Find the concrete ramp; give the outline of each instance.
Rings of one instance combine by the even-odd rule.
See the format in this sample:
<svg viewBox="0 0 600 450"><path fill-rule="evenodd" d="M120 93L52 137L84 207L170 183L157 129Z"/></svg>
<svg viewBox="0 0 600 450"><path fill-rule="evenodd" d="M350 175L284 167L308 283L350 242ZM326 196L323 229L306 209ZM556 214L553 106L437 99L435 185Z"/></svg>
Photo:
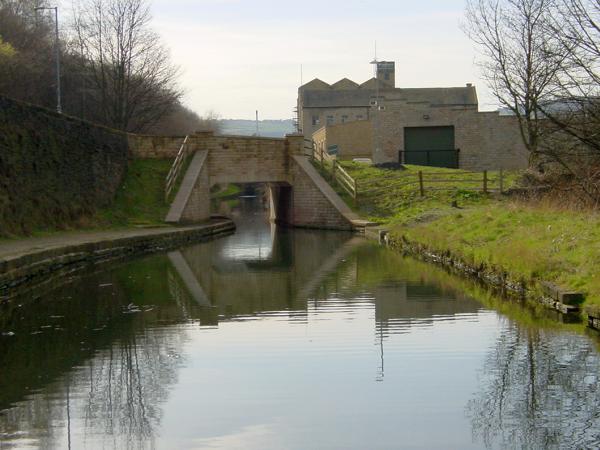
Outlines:
<svg viewBox="0 0 600 450"><path fill-rule="evenodd" d="M177 251L168 253L168 257L172 265L175 269L186 287L188 292L198 305L207 307L211 306L210 300L200 285L196 277L183 256L180 251Z"/></svg>
<svg viewBox="0 0 600 450"><path fill-rule="evenodd" d="M365 240L360 237L353 237L324 261L323 261L318 270L315 271L313 276L306 282L304 282L296 297L300 301L304 301L312 296L313 294L323 282L323 280L337 269L342 261L348 257L359 245L364 244Z"/></svg>
<svg viewBox="0 0 600 450"><path fill-rule="evenodd" d="M186 223L200 222L209 218L210 214L208 176L205 163L208 155L208 151L197 151L194 155L167 215L165 219L167 223Z"/></svg>

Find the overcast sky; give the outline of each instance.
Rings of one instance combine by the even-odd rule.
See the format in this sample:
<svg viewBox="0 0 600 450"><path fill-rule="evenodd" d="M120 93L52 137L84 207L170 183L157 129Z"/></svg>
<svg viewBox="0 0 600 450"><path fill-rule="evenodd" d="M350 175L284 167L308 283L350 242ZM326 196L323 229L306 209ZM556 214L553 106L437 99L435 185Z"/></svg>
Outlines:
<svg viewBox="0 0 600 450"><path fill-rule="evenodd" d="M182 68L181 84L185 91L184 103L201 114L212 108L224 118L253 118L257 108L261 118L284 119L292 117L300 81L300 68L302 64L304 83L317 77L331 84L345 76L361 83L373 75L370 63L374 56L374 42L377 41L377 55L379 59L396 61L396 86L402 87L462 86L470 82L477 85L481 109L497 109L475 65L476 50L459 28L464 12L465 0L387 0L371 1L349 0L307 0L295 2L278 0L152 0L154 25L171 51L173 61Z"/></svg>

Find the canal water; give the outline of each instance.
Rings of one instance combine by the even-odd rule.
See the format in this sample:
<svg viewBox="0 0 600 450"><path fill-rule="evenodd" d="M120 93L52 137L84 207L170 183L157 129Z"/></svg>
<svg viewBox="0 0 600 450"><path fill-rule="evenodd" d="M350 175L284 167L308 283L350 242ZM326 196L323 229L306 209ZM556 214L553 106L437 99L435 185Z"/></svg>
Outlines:
<svg viewBox="0 0 600 450"><path fill-rule="evenodd" d="M355 236L338 232L278 229L265 222L262 212L249 208L241 220L237 235L119 264L73 280L64 286L4 306L0 311L0 448L87 449L459 449L506 448L539 449L600 447L599 353L597 337L541 320L519 307L508 307L438 269L403 257Z"/></svg>

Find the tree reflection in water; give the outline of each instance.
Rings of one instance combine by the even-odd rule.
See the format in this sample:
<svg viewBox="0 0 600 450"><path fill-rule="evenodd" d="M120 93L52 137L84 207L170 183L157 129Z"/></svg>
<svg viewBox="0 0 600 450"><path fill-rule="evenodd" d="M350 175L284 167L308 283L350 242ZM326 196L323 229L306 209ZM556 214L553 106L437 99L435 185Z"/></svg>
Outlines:
<svg viewBox="0 0 600 450"><path fill-rule="evenodd" d="M483 442L487 448L517 448L536 449L559 448L600 448L600 398L597 390L600 371L600 359L591 341L584 336L549 330L525 327L507 320L493 350L487 358L480 382L481 389L468 404L467 413L471 419L474 438Z"/></svg>
<svg viewBox="0 0 600 450"><path fill-rule="evenodd" d="M273 422L272 404L281 404L281 426L276 437L297 443L296 448L309 448L320 436L335 442L361 422L377 444L349 440L347 447L376 448L382 438L401 448L411 438L423 447L438 448L454 432L458 448L589 448L600 447L597 388L600 361L594 343L586 337L529 326L481 309L483 305L458 289L452 276L346 234L299 230L273 233L268 229L269 251L250 251L256 232L206 243L116 266L44 295L21 310L17 305L0 311L0 329L15 333L0 340L0 448L32 446L43 448L185 448L218 437L240 436L240 430L257 430L256 421ZM336 406L348 401L347 415L314 408L322 398ZM489 351L477 386L471 378ZM376 381L384 381L384 345L385 349L385 383L372 383L372 369L376 368ZM325 425L321 428L301 421L306 418ZM325 367L331 377L314 377ZM453 373L438 373L440 367L450 367ZM468 420L461 414L468 400ZM456 395L441 398L455 387Z"/></svg>
<svg viewBox="0 0 600 450"><path fill-rule="evenodd" d="M31 395L27 400L8 410L0 418L0 429L5 438L19 437L19 430L27 430L28 440L40 448L71 448L71 442L94 441L94 447L123 448L146 448L154 446L154 439L161 421L161 405L166 401L170 387L177 383L177 373L184 361L180 355L187 339L185 330L174 328L165 328L132 335L99 352L73 371L50 385L43 392ZM77 436L71 436L71 430L76 430ZM83 423L70 423L80 419Z"/></svg>

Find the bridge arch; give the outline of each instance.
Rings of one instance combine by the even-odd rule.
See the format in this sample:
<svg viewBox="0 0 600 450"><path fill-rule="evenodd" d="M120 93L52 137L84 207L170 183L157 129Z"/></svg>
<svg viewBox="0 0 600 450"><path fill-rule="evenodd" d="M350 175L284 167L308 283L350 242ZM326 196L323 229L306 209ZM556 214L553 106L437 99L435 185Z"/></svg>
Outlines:
<svg viewBox="0 0 600 450"><path fill-rule="evenodd" d="M166 222L182 224L201 222L210 218L210 187L216 184L231 183L265 183L268 187L271 219L285 225L299 227L350 230L360 226L359 219L320 175L303 153L303 135L289 135L282 139L239 136L221 136L205 131L189 137L187 143L193 153L193 157L166 218Z"/></svg>

